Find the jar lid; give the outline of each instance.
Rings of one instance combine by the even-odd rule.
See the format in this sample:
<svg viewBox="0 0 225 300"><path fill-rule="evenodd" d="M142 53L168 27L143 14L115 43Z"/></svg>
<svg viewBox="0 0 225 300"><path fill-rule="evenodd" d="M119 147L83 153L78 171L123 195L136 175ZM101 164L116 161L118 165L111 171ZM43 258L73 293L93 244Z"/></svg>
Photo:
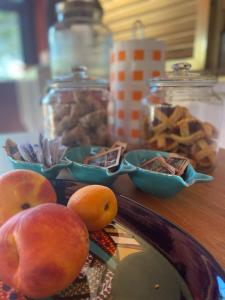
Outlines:
<svg viewBox="0 0 225 300"><path fill-rule="evenodd" d="M216 82L216 78L213 76L204 76L198 73L190 72L191 66L191 64L184 62L182 63L177 63L172 66L173 71L171 72L166 72L166 73L165 77L157 78L153 78L149 80L150 87L151 86L163 86L168 87L187 86L197 86L201 87L206 86L210 87L214 85Z"/></svg>
<svg viewBox="0 0 225 300"><path fill-rule="evenodd" d="M62 20L68 18L76 18L80 19L85 18L100 19L103 15L103 10L99 0L68 0L66 1L57 3L55 7L56 7L56 12L58 16L59 14L59 19Z"/></svg>
<svg viewBox="0 0 225 300"><path fill-rule="evenodd" d="M108 82L107 80L98 78L92 78L88 77L87 70L88 69L84 66L79 66L72 68L72 74L63 76L57 77L54 79L49 81L48 86L50 88L56 89L71 88L97 88L95 87L102 88L107 88Z"/></svg>

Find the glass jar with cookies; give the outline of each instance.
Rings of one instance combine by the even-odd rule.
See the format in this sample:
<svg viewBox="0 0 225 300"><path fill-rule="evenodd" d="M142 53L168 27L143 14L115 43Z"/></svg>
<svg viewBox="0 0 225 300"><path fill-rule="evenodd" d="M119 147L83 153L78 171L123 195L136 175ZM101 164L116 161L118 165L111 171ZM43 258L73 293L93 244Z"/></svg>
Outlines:
<svg viewBox="0 0 225 300"><path fill-rule="evenodd" d="M150 93L142 101L142 142L147 148L180 154L180 155L188 158L197 170L206 171L214 168L216 164L216 158L219 145L219 135L222 124L223 104L222 99L212 90L216 82L214 78L209 76L204 76L190 71L191 67L190 63L178 63L173 66L173 72L168 72L164 78L154 78L149 81Z"/></svg>
<svg viewBox="0 0 225 300"><path fill-rule="evenodd" d="M60 138L63 145L70 147L81 145L92 145L103 146L107 145L109 136L108 131L108 121L107 117L108 111L108 105L110 98L110 94L108 91L108 84L106 80L102 79L96 79L88 77L86 67L80 66L73 69L73 73L70 75L57 78L51 81L48 86L46 95L44 96L42 104L43 110L45 135L51 139L58 137Z"/></svg>

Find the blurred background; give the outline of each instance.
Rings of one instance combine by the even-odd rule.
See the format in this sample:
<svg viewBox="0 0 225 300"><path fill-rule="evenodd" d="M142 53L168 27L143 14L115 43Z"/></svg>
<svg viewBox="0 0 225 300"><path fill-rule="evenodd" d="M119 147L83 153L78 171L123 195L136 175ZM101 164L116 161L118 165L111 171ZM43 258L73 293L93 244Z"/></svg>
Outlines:
<svg viewBox="0 0 225 300"><path fill-rule="evenodd" d="M56 4L62 1L46 0L0 0L0 134L4 133L39 130L42 126L40 102L44 92L47 80L53 76L52 72L51 59L54 53L49 51L50 37L50 28L67 14L73 13L69 9L65 12L65 7L58 8L58 16L56 12ZM192 64L192 69L196 71L209 71L217 77L219 82L216 87L217 91L223 96L225 89L223 82L225 74L225 0L113 0L100 0L100 17L112 36L112 41L129 40L132 35L132 26L136 20L140 20L144 27L145 37L150 37L163 41L165 45L166 70L169 70L174 62L187 61ZM62 44L61 51L69 55L68 45ZM101 36L109 34L101 32ZM110 43L108 39L107 43L108 47ZM83 34L83 39L87 38ZM62 13L64 8L64 16Z"/></svg>

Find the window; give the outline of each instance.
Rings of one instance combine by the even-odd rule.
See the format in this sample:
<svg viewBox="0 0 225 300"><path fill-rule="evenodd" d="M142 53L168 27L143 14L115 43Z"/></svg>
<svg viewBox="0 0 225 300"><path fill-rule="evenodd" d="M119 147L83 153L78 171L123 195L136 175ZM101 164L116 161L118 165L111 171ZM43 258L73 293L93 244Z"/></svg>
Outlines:
<svg viewBox="0 0 225 300"><path fill-rule="evenodd" d="M20 69L24 67L24 62L22 50L22 45L20 37L21 35L19 25L19 20L17 12L5 11L0 11L0 69L0 78L11 78L15 72L20 71Z"/></svg>
<svg viewBox="0 0 225 300"><path fill-rule="evenodd" d="M32 65L37 63L38 59L36 43L35 18L34 0L0 0L0 79L14 78L21 74L24 69L26 65Z"/></svg>

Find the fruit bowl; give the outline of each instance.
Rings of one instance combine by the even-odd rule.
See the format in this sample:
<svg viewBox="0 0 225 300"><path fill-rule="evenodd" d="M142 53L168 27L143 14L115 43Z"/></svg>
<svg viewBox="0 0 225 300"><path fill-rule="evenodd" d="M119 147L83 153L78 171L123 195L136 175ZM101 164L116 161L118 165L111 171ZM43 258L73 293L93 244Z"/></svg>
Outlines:
<svg viewBox="0 0 225 300"><path fill-rule="evenodd" d="M113 222L102 230L90 234L90 251L84 267L76 280L59 294L54 295L44 300L105 299L121 300L125 299L134 300L144 299L171 300L178 300L182 299L189 300L220 300L224 298L225 272L211 255L196 241L189 235L170 222L153 211L142 206L133 200L117 194L119 212L117 216ZM66 205L72 193L81 187L72 181L55 179L54 183L60 204ZM12 289L0 281L0 300L10 299L19 300L29 300L25 296Z"/></svg>
<svg viewBox="0 0 225 300"><path fill-rule="evenodd" d="M124 174L129 173L135 170L135 167L128 164L123 160L118 170L114 172L109 171L107 168L92 165L88 165L83 163L84 159L90 156L96 155L98 153L102 150L106 150L106 147L92 146L82 146L80 147L76 147L68 151L65 156L66 160L71 162L69 169L75 181L80 182L91 184L100 184L108 186L112 185L114 181L119 177L117 176Z"/></svg>
<svg viewBox="0 0 225 300"><path fill-rule="evenodd" d="M167 152L147 150L134 150L127 153L124 158L124 162L131 167L135 168L135 171L129 173L129 176L136 187L140 188L144 192L148 193L154 196L164 198L171 197L180 191L185 187L189 187L196 182L208 182L214 179L213 177L205 174L199 173L195 171L191 164L189 164L185 172L183 177L175 175L170 175L162 173L146 170L140 167L142 163L157 156L162 156L165 158L167 158L169 154Z"/></svg>
<svg viewBox="0 0 225 300"><path fill-rule="evenodd" d="M49 168L46 168L43 164L31 162L22 161L13 159L12 157L8 156L9 159L12 165L13 169L22 169L31 170L36 172L42 175L48 179L54 179L57 177L61 170L68 168L68 167L73 163L67 160L64 160L57 164L56 164Z"/></svg>

